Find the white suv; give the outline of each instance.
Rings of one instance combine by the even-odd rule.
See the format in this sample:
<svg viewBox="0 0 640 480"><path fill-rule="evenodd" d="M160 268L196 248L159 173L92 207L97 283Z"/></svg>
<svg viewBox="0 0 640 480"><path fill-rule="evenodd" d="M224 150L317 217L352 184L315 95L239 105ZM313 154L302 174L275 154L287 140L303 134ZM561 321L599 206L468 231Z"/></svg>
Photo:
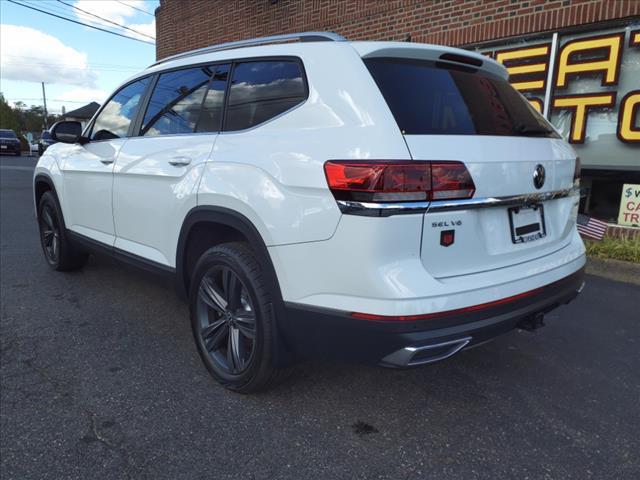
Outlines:
<svg viewBox="0 0 640 480"><path fill-rule="evenodd" d="M51 130L57 141L39 160L34 177L35 201L45 259L56 271L83 267L88 251L98 249L175 278L180 293L188 299L195 342L206 367L219 382L234 391L249 392L265 387L282 367L298 359L314 357L370 362L393 367L415 366L437 361L516 327L534 328L542 323L542 314L573 299L582 287L585 251L576 229L579 163L574 152L534 108L508 84L506 69L489 58L463 50L431 45L391 42L348 42L336 34L314 32L237 42L176 55L156 63L121 86L103 106L83 132L76 122L60 122Z"/></svg>

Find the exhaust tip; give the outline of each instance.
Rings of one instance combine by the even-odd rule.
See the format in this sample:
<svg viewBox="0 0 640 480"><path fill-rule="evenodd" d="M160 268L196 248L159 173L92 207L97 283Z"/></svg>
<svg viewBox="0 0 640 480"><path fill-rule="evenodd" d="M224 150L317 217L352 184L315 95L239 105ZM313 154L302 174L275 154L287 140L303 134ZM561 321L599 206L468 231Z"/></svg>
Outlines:
<svg viewBox="0 0 640 480"><path fill-rule="evenodd" d="M416 347L405 347L388 355L381 360L381 364L389 366L400 367L406 367L423 365L440 361L453 356L465 347L471 341L472 337L464 337L459 339L428 345Z"/></svg>

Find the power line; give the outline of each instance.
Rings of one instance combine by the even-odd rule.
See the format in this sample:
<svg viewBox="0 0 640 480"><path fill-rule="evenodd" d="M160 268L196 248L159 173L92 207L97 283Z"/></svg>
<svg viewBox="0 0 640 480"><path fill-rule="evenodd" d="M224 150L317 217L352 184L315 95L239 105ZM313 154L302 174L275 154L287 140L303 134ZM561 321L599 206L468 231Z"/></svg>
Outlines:
<svg viewBox="0 0 640 480"><path fill-rule="evenodd" d="M23 3L42 6L46 4L47 11L67 17L72 18L92 24L103 24L97 21L89 15L78 11L73 11L73 14L70 13L71 9L67 8L63 5L54 2L58 0L21 0Z"/></svg>
<svg viewBox="0 0 640 480"><path fill-rule="evenodd" d="M114 25L121 28L131 31L139 35L155 40L155 38L149 35L148 35L126 26L102 17L100 16L84 10L74 5L69 4L61 0L56 0L60 3L67 6L91 16Z"/></svg>
<svg viewBox="0 0 640 480"><path fill-rule="evenodd" d="M42 101L42 97L12 97L8 98L4 98L13 102L22 101ZM71 100L52 98L48 98L48 101L52 102L67 103L80 103L84 104L92 102L90 101Z"/></svg>
<svg viewBox="0 0 640 480"><path fill-rule="evenodd" d="M51 68L61 68L74 70L87 71L99 71L119 73L129 73L136 72L141 70L140 68L132 69L105 68L101 67L93 67L89 66L85 67L74 66L66 64L60 63L51 63L31 62L30 60L29 65L34 66L39 66ZM7 62L2 64L3 67L16 66L21 66L24 64L12 61Z"/></svg>
<svg viewBox="0 0 640 480"><path fill-rule="evenodd" d="M81 22L59 15L43 10L27 5L20 3L14 0L7 0L11 3L33 10L64 20L81 25L118 36L140 42L151 45L155 45L154 43L132 37L125 35L109 30Z"/></svg>
<svg viewBox="0 0 640 480"><path fill-rule="evenodd" d="M126 69L135 70L140 70L140 66L129 65L111 64L107 63L95 62L86 63L88 67L109 67ZM19 55L7 54L3 53L3 57L11 57L25 59L41 60L44 58L33 56ZM67 66L70 64L61 63L59 62L54 65L62 65Z"/></svg>
<svg viewBox="0 0 640 480"><path fill-rule="evenodd" d="M153 13L149 12L146 10L135 7L134 6L118 0L115 0L116 2L129 7L133 9L141 12L151 16L155 16Z"/></svg>

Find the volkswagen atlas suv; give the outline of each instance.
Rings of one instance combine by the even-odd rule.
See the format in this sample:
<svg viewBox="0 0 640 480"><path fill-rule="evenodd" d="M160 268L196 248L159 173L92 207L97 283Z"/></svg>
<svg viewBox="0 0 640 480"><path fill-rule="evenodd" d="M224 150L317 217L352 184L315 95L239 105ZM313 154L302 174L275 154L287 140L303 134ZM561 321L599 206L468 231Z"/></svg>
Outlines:
<svg viewBox="0 0 640 480"><path fill-rule="evenodd" d="M58 271L82 268L90 251L98 250L174 278L179 292L188 301L195 344L210 374L227 388L243 393L269 386L282 368L300 359L315 358L364 362L399 368L433 363L517 327L533 328L542 324L543 314L573 299L582 288L586 251L576 229L579 163L573 150L509 83L505 68L485 56L444 46L391 42L350 42L337 35L323 32L279 36L226 44L176 55L157 62L119 87L83 131L77 122L60 122L50 130L56 142L39 160L34 177L34 196L45 260Z"/></svg>

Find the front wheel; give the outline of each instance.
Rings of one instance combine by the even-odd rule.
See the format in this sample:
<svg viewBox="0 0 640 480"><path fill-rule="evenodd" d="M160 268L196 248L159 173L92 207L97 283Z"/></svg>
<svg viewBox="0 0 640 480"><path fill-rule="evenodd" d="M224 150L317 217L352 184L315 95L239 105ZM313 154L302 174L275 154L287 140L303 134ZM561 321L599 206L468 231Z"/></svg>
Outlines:
<svg viewBox="0 0 640 480"><path fill-rule="evenodd" d="M205 365L213 377L226 388L241 393L252 393L264 389L274 382L278 373L273 364L273 351L274 319L270 295L266 287L260 266L248 246L240 241L212 247L201 256L195 268L192 280L189 302L192 328L197 348Z"/></svg>
<svg viewBox="0 0 640 480"><path fill-rule="evenodd" d="M63 271L79 269L86 263L87 255L85 252L81 251L70 242L65 233L62 214L55 197L51 192L44 192L39 203L38 214L38 220L41 243L46 260L50 267L58 271Z"/></svg>

